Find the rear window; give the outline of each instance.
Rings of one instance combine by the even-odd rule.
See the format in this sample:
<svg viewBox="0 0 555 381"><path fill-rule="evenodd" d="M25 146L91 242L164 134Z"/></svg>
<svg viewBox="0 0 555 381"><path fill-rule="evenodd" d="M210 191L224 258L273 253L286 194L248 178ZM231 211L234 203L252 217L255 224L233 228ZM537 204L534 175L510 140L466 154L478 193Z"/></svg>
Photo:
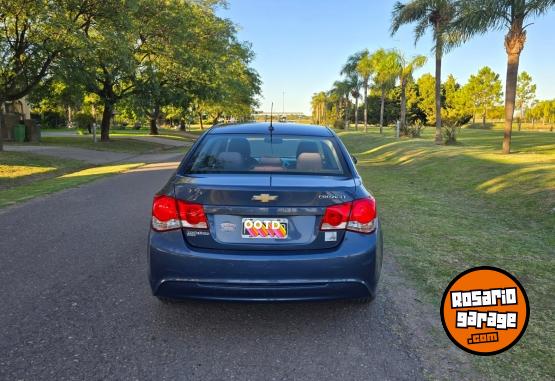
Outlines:
<svg viewBox="0 0 555 381"><path fill-rule="evenodd" d="M337 175L345 175L345 166L336 143L332 138L314 136L258 135L234 134L216 134L206 136L190 158L184 169L186 173L271 173Z"/></svg>

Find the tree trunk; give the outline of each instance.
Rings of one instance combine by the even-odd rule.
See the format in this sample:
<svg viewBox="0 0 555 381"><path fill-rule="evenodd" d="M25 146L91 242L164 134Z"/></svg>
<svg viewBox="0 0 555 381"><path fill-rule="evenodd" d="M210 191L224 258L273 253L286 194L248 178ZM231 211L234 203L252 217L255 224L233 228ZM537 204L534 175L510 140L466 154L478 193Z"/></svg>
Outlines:
<svg viewBox="0 0 555 381"><path fill-rule="evenodd" d="M4 102L0 102L0 152L3 151L3 134L2 129L4 128L3 123L4 125Z"/></svg>
<svg viewBox="0 0 555 381"><path fill-rule="evenodd" d="M355 131L358 131L358 95L355 99Z"/></svg>
<svg viewBox="0 0 555 381"><path fill-rule="evenodd" d="M382 86L381 91L381 99L380 118L380 134L384 133L383 132L384 118L385 98L385 87Z"/></svg>
<svg viewBox="0 0 555 381"><path fill-rule="evenodd" d="M159 116L160 112L160 108L157 104L153 109L151 114L150 117L150 135L158 135L158 128L157 123Z"/></svg>
<svg viewBox="0 0 555 381"><path fill-rule="evenodd" d="M348 130L349 123L348 125L349 118L349 112L350 108L349 105L349 101L348 97L344 99L345 103L345 110L344 119L344 129L347 130Z"/></svg>
<svg viewBox="0 0 555 381"><path fill-rule="evenodd" d="M186 131L186 127L185 122L183 118L182 117L179 121L179 130L182 131Z"/></svg>
<svg viewBox="0 0 555 381"><path fill-rule="evenodd" d="M484 112L482 116L482 123L484 129L486 126L486 113Z"/></svg>
<svg viewBox="0 0 555 381"><path fill-rule="evenodd" d="M367 116L368 104L368 95L367 97L368 89L368 81L365 81L364 88L364 132L367 132L368 122L367 124L367 120L368 114Z"/></svg>
<svg viewBox="0 0 555 381"><path fill-rule="evenodd" d="M523 28L523 18L518 18L510 25L510 29L505 37L505 48L508 56L506 78L505 105L505 124L502 153L509 154L511 141L512 125L514 113L519 62L520 54L524 46L526 39L526 33Z"/></svg>
<svg viewBox="0 0 555 381"><path fill-rule="evenodd" d="M203 130L204 129L203 124L203 119L202 112L198 112L200 124L201 130Z"/></svg>
<svg viewBox="0 0 555 381"><path fill-rule="evenodd" d="M400 130L402 134L405 134L406 128L406 79L402 79L401 82L401 94L400 115Z"/></svg>
<svg viewBox="0 0 555 381"><path fill-rule="evenodd" d="M442 55L442 47L440 41L436 42L435 73L435 99L436 119L435 144L443 144L442 133L441 107L441 77Z"/></svg>
<svg viewBox="0 0 555 381"><path fill-rule="evenodd" d="M508 154L510 153L510 148L512 128L516 94L516 89L518 73L519 59L519 54L509 54L508 58L506 78L505 107L505 122L503 144L503 153Z"/></svg>
<svg viewBox="0 0 555 381"><path fill-rule="evenodd" d="M109 137L110 123L112 115L114 104L114 103L108 100L104 100L104 107L101 124L101 141L109 141Z"/></svg>
<svg viewBox="0 0 555 381"><path fill-rule="evenodd" d="M68 106L67 109L67 128L71 129L72 127L73 129L73 114L71 106Z"/></svg>

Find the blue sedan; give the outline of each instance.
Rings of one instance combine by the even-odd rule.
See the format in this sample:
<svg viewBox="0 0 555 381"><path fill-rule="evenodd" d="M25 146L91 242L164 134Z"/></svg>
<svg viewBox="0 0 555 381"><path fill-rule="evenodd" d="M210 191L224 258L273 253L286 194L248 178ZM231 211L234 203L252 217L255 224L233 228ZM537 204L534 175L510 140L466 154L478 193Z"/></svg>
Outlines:
<svg viewBox="0 0 555 381"><path fill-rule="evenodd" d="M162 300L186 298L239 301L299 301L349 298L369 303L375 296L382 263L382 235L374 198L365 188L354 164L354 159L333 131L325 127L283 123L253 123L213 127L199 138L168 182L154 197L149 242L149 279L153 294Z"/></svg>

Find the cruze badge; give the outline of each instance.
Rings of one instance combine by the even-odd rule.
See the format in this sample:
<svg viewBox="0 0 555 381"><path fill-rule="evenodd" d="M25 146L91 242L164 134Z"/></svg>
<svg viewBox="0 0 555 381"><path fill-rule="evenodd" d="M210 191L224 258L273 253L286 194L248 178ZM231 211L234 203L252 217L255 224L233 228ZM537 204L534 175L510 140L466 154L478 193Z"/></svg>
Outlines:
<svg viewBox="0 0 555 381"><path fill-rule="evenodd" d="M276 195L265 194L262 194L258 195L254 195L252 196L252 200L259 201L265 203L276 200L279 197Z"/></svg>

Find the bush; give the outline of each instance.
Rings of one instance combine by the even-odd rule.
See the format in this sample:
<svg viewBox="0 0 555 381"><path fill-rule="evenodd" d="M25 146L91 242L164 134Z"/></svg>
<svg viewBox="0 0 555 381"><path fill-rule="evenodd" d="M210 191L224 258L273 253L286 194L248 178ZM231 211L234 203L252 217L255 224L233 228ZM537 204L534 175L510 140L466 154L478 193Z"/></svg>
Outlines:
<svg viewBox="0 0 555 381"><path fill-rule="evenodd" d="M420 119L415 119L413 123L409 125L406 126L406 128L405 135L414 138L420 137L423 129L426 127Z"/></svg>
<svg viewBox="0 0 555 381"><path fill-rule="evenodd" d="M88 129L90 125L91 127L94 122L94 118L90 114L82 112L78 112L80 113L76 113L73 119L73 123L76 128L80 129L89 130Z"/></svg>
<svg viewBox="0 0 555 381"><path fill-rule="evenodd" d="M345 123L344 121L340 119L336 119L333 123L333 127L336 129L345 129Z"/></svg>
<svg viewBox="0 0 555 381"><path fill-rule="evenodd" d="M460 118L444 117L442 120L442 136L445 144L449 145L452 144L456 144L457 140L457 135L462 125L462 121Z"/></svg>

